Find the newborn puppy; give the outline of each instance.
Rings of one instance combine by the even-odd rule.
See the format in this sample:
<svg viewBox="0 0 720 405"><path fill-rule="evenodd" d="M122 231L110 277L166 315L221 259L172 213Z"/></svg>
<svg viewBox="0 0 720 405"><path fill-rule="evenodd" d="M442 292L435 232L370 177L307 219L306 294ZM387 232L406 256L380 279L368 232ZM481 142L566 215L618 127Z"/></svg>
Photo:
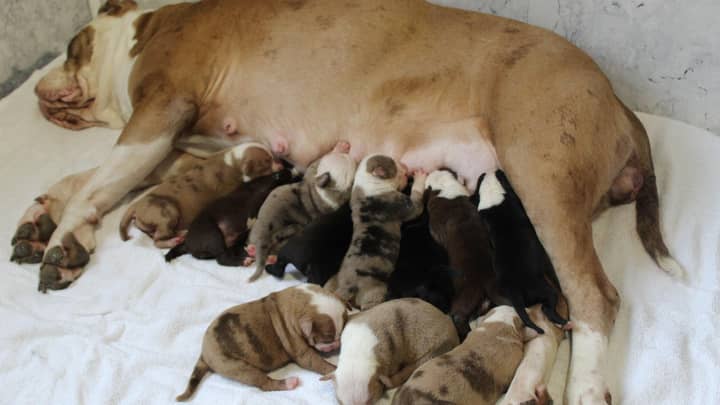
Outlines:
<svg viewBox="0 0 720 405"><path fill-rule="evenodd" d="M266 266L266 271L277 277L283 277L286 265L291 264L307 277L307 281L314 284L324 285L328 280L337 273L351 241L353 229L352 217L349 204L345 204L333 213L321 215L307 226L299 233L288 240L282 247L277 256L277 262Z"/></svg>
<svg viewBox="0 0 720 405"><path fill-rule="evenodd" d="M519 198L515 193L504 173L499 170L494 173L487 173L480 176L478 190L479 202L478 209L487 226L494 248L493 265L496 275L499 293L509 299L525 324L540 333L545 332L532 322L525 310L526 305L542 304L542 310L552 322L564 326L568 321L560 316L556 309L561 291L552 263L540 241L530 220L527 215Z"/></svg>
<svg viewBox="0 0 720 405"><path fill-rule="evenodd" d="M296 389L300 381L296 376L283 380L272 380L266 373L277 369L293 361L301 367L323 374L331 373L336 368L323 359L316 351L329 352L338 349L340 335L348 318L344 303L332 294L315 285L301 285L273 293L259 300L236 306L227 310L211 323L203 339L202 350L185 392L177 397L177 401L185 401L191 397L206 373L213 372L243 383L257 387L264 391Z"/></svg>
<svg viewBox="0 0 720 405"><path fill-rule="evenodd" d="M438 170L429 174L426 184L429 191L427 210L430 221L430 231L434 239L445 248L449 257L449 266L459 274L455 279L456 294L453 300L450 314L458 330L458 333L462 341L470 330L468 322L471 316L477 313L485 300L494 294L495 278L492 265L492 255L487 227L478 214L475 206L470 199L468 190L448 170Z"/></svg>
<svg viewBox="0 0 720 405"><path fill-rule="evenodd" d="M384 391L402 385L415 369L427 361L452 349L459 343L458 338L451 320L447 316L431 305L419 299L410 298L389 301L352 317L343 331L341 339L341 348L336 373L326 378L332 378L335 383L337 397L341 405L358 405L373 404L382 396Z"/></svg>
<svg viewBox="0 0 720 405"><path fill-rule="evenodd" d="M482 320L477 328L470 333L462 344L452 350L421 365L393 397L392 405L401 405L471 404L475 405L494 404L508 387L523 356L524 342L537 335L533 331L526 329L514 309L509 306L494 307ZM541 311L535 311L534 315L542 317Z"/></svg>
<svg viewBox="0 0 720 405"><path fill-rule="evenodd" d="M272 173L274 166L273 156L268 148L258 143L246 143L212 156L200 165L196 165L182 175L172 177L160 184L151 192L130 206L120 222L120 235L123 240L128 240L128 226L134 221L135 225L154 240L156 246L161 248L172 247L181 242L181 234L201 211L211 202L231 192L240 184Z"/></svg>
<svg viewBox="0 0 720 405"><path fill-rule="evenodd" d="M356 164L349 154L349 144L341 141L331 153L324 156L309 166L302 182L280 187L272 191L260 209L256 223L252 227L248 241L248 254L255 259L256 269L249 281L254 281L261 276L267 262L274 263L276 259L275 255L285 241L300 231L314 219L323 214L333 212L349 200Z"/></svg>
<svg viewBox="0 0 720 405"><path fill-rule="evenodd" d="M448 256L443 248L433 238L430 232L428 211L426 209L418 218L404 223L401 228L401 239L398 259L395 268L388 282L388 299L411 297L417 297L435 306L446 314L449 310L455 293L453 282L456 272L448 266Z"/></svg>
<svg viewBox="0 0 720 405"><path fill-rule="evenodd" d="M383 155L371 155L362 160L357 171L350 204L352 212L353 226L352 242L346 254L337 277L336 293L343 299L364 310L384 301L388 292L387 283L393 271L399 255L402 223L415 218L421 214L423 209L422 201L425 179L425 173L416 173L411 196L401 193L407 182L406 170L391 158ZM334 282L327 287L334 288Z"/></svg>
<svg viewBox="0 0 720 405"><path fill-rule="evenodd" d="M200 213L189 226L184 242L171 249L165 257L168 262L179 256L188 253L199 259L211 259L218 258L224 255L228 248L236 244L244 245L248 235L250 226L255 220L262 204L273 189L279 186L291 183L294 179L291 170L284 169L270 175L257 178L247 183L240 184L233 192L213 202Z"/></svg>

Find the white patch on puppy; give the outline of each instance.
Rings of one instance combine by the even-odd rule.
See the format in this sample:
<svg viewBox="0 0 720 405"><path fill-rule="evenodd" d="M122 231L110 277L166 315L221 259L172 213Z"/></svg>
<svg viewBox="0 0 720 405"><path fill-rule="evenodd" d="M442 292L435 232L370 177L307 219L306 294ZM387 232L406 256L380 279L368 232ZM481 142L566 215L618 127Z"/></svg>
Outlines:
<svg viewBox="0 0 720 405"><path fill-rule="evenodd" d="M496 176L495 172L488 172L485 176L481 184L478 192L479 194L479 200L478 211L484 210L499 205L504 201L505 191Z"/></svg>
<svg viewBox="0 0 720 405"><path fill-rule="evenodd" d="M379 154L376 154L367 156L360 162L354 179L356 187L362 189L365 196L371 196L395 191L404 188L407 181L407 170L400 165L396 164L398 172L396 176L392 179L383 179L375 176L367 170L367 164L370 159L376 156L383 156Z"/></svg>
<svg viewBox="0 0 720 405"><path fill-rule="evenodd" d="M322 157L318 165L317 173L319 177L325 173L330 173L333 181L332 189L339 190L346 190L352 187L355 175L356 163L349 154L334 152ZM335 198L332 197L325 188L317 187L318 194L323 201L335 209L339 208L339 205Z"/></svg>
<svg viewBox="0 0 720 405"><path fill-rule="evenodd" d="M671 276L678 279L683 279L685 276L685 271L683 267L675 260L672 257L666 256L664 257L658 257L657 263L660 268L665 272Z"/></svg>
<svg viewBox="0 0 720 405"><path fill-rule="evenodd" d="M518 316L515 310L510 306L503 305L493 308L482 320L483 323L492 322L502 322L514 327L514 319Z"/></svg>
<svg viewBox="0 0 720 405"><path fill-rule="evenodd" d="M453 199L459 197L464 197L470 195L466 187L447 170L436 170L429 174L426 181L426 188L433 190L440 190L438 197L448 199Z"/></svg>
<svg viewBox="0 0 720 405"><path fill-rule="evenodd" d="M343 332L341 339L341 350L338 361L338 367L335 372L335 379L337 396L341 404L364 404L368 402L369 392L367 388L371 378L376 372L378 365L374 352L378 339L367 325L362 323L349 323Z"/></svg>

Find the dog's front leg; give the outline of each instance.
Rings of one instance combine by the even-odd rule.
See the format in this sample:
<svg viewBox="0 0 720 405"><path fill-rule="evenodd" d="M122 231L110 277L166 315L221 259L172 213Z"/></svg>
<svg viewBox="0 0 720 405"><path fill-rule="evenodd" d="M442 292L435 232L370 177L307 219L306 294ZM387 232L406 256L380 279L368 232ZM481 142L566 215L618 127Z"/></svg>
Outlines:
<svg viewBox="0 0 720 405"><path fill-rule="evenodd" d="M156 91L138 105L134 113L111 152L109 158L99 166L73 196L68 200L57 228L50 238L41 269L39 288L43 292L49 289L64 289L82 274L83 268L89 260L89 254L95 247L94 226L111 207L146 178L153 170L171 151L174 138L191 123L195 116L195 106L184 98L174 95Z"/></svg>

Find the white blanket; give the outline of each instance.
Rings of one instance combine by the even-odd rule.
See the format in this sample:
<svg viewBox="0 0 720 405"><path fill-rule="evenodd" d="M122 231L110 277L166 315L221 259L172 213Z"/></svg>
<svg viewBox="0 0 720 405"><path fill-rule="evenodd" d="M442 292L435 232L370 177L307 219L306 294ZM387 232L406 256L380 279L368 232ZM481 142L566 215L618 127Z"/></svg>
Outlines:
<svg viewBox="0 0 720 405"><path fill-rule="evenodd" d="M184 389L199 352L202 336L208 323L224 309L297 283L292 278L280 282L266 275L254 285L247 285L248 269L225 268L185 256L168 265L146 237L136 232L132 240L124 244L116 233L123 206L105 218L97 235L98 245L85 274L72 288L43 295L37 292L38 266L10 264L10 240L19 218L33 199L64 175L97 165L107 154L119 131L96 129L73 132L52 125L40 116L32 90L38 73L13 94L0 102L0 194L0 323L0 404L169 404ZM662 228L670 249L689 272L687 283L680 283L662 274L645 253L634 230L634 205L612 209L595 222L595 242L605 269L623 299L608 351L608 376L616 404L720 404L720 262L720 138L706 132L672 120L640 114L650 133L660 193ZM197 404L335 404L332 384L290 365L273 376L299 375L302 386L291 392L264 393L216 375L204 379L193 402ZM568 355L567 339L559 354L551 383L551 393L560 404Z"/></svg>

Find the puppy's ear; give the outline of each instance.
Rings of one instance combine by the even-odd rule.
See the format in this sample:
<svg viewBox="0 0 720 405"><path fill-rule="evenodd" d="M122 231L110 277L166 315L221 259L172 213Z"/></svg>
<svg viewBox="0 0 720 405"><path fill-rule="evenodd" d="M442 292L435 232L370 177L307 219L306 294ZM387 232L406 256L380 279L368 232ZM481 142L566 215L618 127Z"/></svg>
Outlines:
<svg viewBox="0 0 720 405"><path fill-rule="evenodd" d="M321 188L325 188L330 184L331 180L331 176L329 172L325 172L315 177L315 180L317 187Z"/></svg>
<svg viewBox="0 0 720 405"><path fill-rule="evenodd" d="M371 174L375 177L382 179L387 179L388 177L387 171L382 167L378 166L372 170Z"/></svg>
<svg viewBox="0 0 720 405"><path fill-rule="evenodd" d="M306 338L310 338L310 337L312 333L313 325L313 321L311 317L306 315L306 316L301 317L299 322L300 328L303 334Z"/></svg>

